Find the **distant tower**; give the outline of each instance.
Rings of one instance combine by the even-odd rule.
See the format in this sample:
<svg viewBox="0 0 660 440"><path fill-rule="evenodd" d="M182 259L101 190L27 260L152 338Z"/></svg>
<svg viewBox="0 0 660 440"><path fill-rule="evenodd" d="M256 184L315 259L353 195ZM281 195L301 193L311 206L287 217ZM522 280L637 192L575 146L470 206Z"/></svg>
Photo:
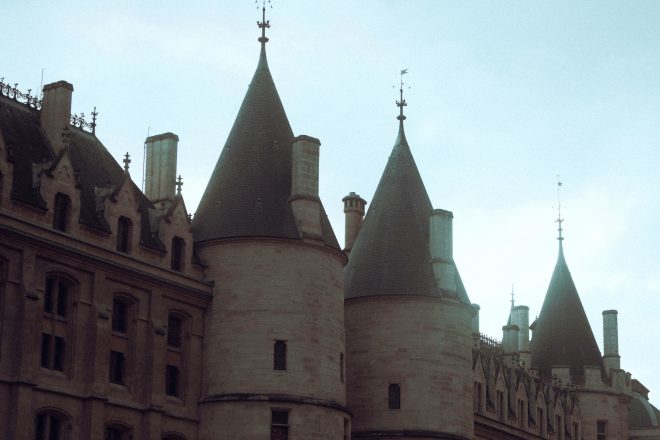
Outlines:
<svg viewBox="0 0 660 440"><path fill-rule="evenodd" d="M395 144L357 239L353 245L345 272L345 309L348 374L348 405L354 416L352 439L408 438L413 439L473 439L472 374L472 320L476 311L469 300L453 260L452 249L452 212L433 209L405 137L403 108L406 104L403 99L401 86L399 130Z"/></svg>
<svg viewBox="0 0 660 440"><path fill-rule="evenodd" d="M205 318L202 400L200 404L200 440L284 438L285 431L292 434L287 438L341 440L350 428L350 416L345 407L344 336L342 272L345 261L318 196L318 178L319 140L306 136L294 137L268 67L265 47L267 22L263 14L260 57L255 74L201 201L192 225L197 254L208 264L207 279L214 283L213 299Z"/></svg>
<svg viewBox="0 0 660 440"><path fill-rule="evenodd" d="M560 210L557 221L559 248L557 261L533 334L531 344L531 365L541 376L549 380L556 376L564 383L575 384L580 402L582 440L596 440L598 431L606 433L606 438L621 439L628 439L628 404L632 396L630 374L616 367L611 369L604 368L603 360L576 288L564 257L562 219Z"/></svg>

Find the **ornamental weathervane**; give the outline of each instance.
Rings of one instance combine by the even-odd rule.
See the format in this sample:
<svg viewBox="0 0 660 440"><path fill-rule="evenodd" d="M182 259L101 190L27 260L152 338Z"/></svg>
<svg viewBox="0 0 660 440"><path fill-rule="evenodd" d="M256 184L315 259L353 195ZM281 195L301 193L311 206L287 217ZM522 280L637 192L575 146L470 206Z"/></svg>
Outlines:
<svg viewBox="0 0 660 440"><path fill-rule="evenodd" d="M557 175L557 189L558 211L558 217L556 221L557 224L558 222L558 238L557 238L560 242L564 239L562 235L563 228L562 227L562 223L564 220L561 216L560 190L561 186L563 185L559 178L561 176Z"/></svg>
<svg viewBox="0 0 660 440"><path fill-rule="evenodd" d="M408 105L407 104L407 103L403 97L403 88L404 84L402 79L403 75L408 73L408 69L404 69L400 71L400 101L396 101L396 105L400 108L400 113L398 117L396 118L400 121L402 121L406 119L406 117L403 113L403 108Z"/></svg>
<svg viewBox="0 0 660 440"><path fill-rule="evenodd" d="M270 40L265 35L266 28L270 28L270 21L266 19L265 13L266 9L266 4L267 2L272 9L271 0L262 0L262 21L257 21L258 27L262 30L262 34L258 41L263 45ZM255 4L258 5L259 1L255 0ZM257 10L259 7L257 5Z"/></svg>

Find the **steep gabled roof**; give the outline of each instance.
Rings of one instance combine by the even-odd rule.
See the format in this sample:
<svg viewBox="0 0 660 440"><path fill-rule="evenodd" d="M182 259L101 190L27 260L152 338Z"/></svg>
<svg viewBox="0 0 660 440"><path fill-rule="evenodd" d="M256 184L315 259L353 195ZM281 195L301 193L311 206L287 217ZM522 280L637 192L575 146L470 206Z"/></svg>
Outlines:
<svg viewBox="0 0 660 440"><path fill-rule="evenodd" d="M602 366L602 358L582 304L564 257L562 244L560 239L558 258L541 311L537 320L531 343L532 367L537 369L545 376L550 376L552 366L569 366L571 374L578 377L584 376L584 366Z"/></svg>
<svg viewBox="0 0 660 440"><path fill-rule="evenodd" d="M403 125L401 118L397 138L391 154L365 218L364 222L350 253L349 262L345 270L345 298L378 295L404 294L430 296L441 296L447 292L439 292L435 279L429 250L429 218L433 209L406 138ZM457 271L456 276L459 300L470 303Z"/></svg>
<svg viewBox="0 0 660 440"><path fill-rule="evenodd" d="M271 237L297 239L301 238L288 200L291 194L292 164L292 141L294 136L268 67L265 48L263 43L257 68L221 154L198 207L193 222L193 233L196 242L221 238L240 237ZM325 213L322 208L321 217L323 236L327 245L339 250L339 245Z"/></svg>

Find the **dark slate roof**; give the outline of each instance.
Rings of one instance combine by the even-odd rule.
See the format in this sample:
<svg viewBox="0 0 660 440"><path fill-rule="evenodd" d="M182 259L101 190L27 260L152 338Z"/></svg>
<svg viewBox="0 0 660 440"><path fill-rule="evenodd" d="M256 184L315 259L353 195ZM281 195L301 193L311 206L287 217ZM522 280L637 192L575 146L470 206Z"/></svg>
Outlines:
<svg viewBox="0 0 660 440"><path fill-rule="evenodd" d="M398 136L360 231L351 251L345 271L345 297L350 298L377 295L404 294L430 296L441 296L449 292L440 292L436 284L430 256L429 241L429 218L433 209L405 136L403 121L400 121ZM462 302L470 304L462 282L457 271L458 297Z"/></svg>
<svg viewBox="0 0 660 440"><path fill-rule="evenodd" d="M631 429L648 428L657 428L660 417L660 411L641 395L637 393L633 393L633 398L629 406L629 424Z"/></svg>
<svg viewBox="0 0 660 440"><path fill-rule="evenodd" d="M584 366L602 366L602 358L594 336L565 260L562 245L560 241L558 258L541 311L537 320L531 343L532 367L538 369L543 376L550 376L552 366L569 366L571 374L579 378L584 376Z"/></svg>
<svg viewBox="0 0 660 440"><path fill-rule="evenodd" d="M258 66L221 154L196 212L193 222L193 233L196 242L221 238L240 237L268 237L300 239L293 213L288 201L291 191L292 167L292 141L294 137L269 69L264 45L262 45ZM323 208L321 218L323 237L327 245L339 250L339 245Z"/></svg>
<svg viewBox="0 0 660 440"><path fill-rule="evenodd" d="M5 98L0 98L0 130L6 143L11 150L11 159L13 167L12 199L47 210L47 203L41 198L38 187L33 186L33 164L40 164L53 161L53 165L62 155L55 156L48 140L40 125L39 113L29 107ZM118 188L127 177L122 168L94 135L77 128L71 127L69 150L71 161L77 176L81 195L80 223L105 232L111 232L111 228L103 216L102 211L97 213L96 204L95 187ZM158 238L156 233L151 231L149 214L149 210L154 208L150 201L136 188L141 214L141 243L150 248L164 252L166 248Z"/></svg>
<svg viewBox="0 0 660 440"><path fill-rule="evenodd" d="M34 110L24 105L15 103L8 99L0 99L0 130L7 146L10 151L10 160L13 164L12 199L16 200L29 205L43 209L47 207L45 201L41 198L38 188L33 185L33 163L45 163L54 159L54 154L40 127L39 114Z"/></svg>

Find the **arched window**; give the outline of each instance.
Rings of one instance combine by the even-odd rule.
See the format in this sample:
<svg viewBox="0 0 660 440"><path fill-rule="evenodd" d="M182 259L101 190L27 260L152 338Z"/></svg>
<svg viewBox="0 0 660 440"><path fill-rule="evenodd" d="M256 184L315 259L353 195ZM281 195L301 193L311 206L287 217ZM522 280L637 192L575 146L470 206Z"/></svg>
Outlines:
<svg viewBox="0 0 660 440"><path fill-rule="evenodd" d="M68 227L71 208L71 204L69 196L62 193L57 193L54 198L53 217L53 228L63 232L67 232Z"/></svg>
<svg viewBox="0 0 660 440"><path fill-rule="evenodd" d="M274 343L274 357L273 361L274 363L273 370L286 370L287 350L287 342L283 340L275 340Z"/></svg>
<svg viewBox="0 0 660 440"><path fill-rule="evenodd" d="M118 220L117 227L117 245L116 247L117 251L125 253L130 253L131 244L132 228L132 224L131 220L126 217L121 216Z"/></svg>
<svg viewBox="0 0 660 440"><path fill-rule="evenodd" d="M106 425L105 432L105 440L133 440L133 434L132 429L128 426L117 422L113 422Z"/></svg>
<svg viewBox="0 0 660 440"><path fill-rule="evenodd" d="M69 335L68 329L71 312L74 288L74 283L67 278L59 275L47 275L46 280L43 301L42 335L41 344L41 366L47 369L61 371L65 371L67 360L67 350Z"/></svg>
<svg viewBox="0 0 660 440"><path fill-rule="evenodd" d="M35 440L67 440L69 431L69 418L62 412L52 409L38 411L35 418Z"/></svg>
<svg viewBox="0 0 660 440"><path fill-rule="evenodd" d="M177 271L183 271L184 267L185 246L185 242L182 238L178 237L174 237L172 240L171 251L171 269Z"/></svg>

